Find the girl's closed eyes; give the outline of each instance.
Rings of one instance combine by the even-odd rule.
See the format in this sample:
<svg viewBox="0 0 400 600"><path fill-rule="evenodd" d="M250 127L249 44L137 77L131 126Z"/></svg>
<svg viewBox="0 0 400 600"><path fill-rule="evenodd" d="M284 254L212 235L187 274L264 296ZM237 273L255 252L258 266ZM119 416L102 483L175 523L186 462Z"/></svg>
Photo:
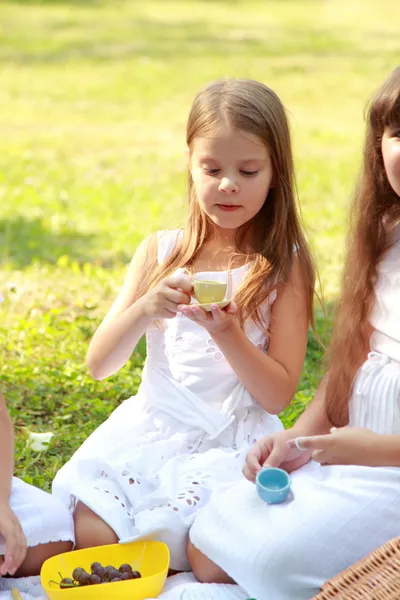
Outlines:
<svg viewBox="0 0 400 600"><path fill-rule="evenodd" d="M239 173L244 176L249 177L257 175L259 171L258 170L254 171L250 171L240 170ZM217 175L220 173L220 169L210 169L204 168L205 172L209 175Z"/></svg>

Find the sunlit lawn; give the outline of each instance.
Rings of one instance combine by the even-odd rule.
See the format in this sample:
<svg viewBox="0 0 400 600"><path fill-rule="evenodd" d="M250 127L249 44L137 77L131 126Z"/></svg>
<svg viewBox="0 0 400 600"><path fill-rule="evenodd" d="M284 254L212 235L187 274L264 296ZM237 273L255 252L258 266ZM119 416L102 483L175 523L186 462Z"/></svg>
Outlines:
<svg viewBox="0 0 400 600"><path fill-rule="evenodd" d="M298 188L305 221L321 275L325 296L330 308L337 294L343 254L347 210L361 155L364 104L373 90L398 62L400 54L400 5L398 1L284 0L272 2L133 0L122 2L0 2L0 288L6 300L0 307L0 331L3 360L0 365L0 376L18 432L16 471L26 479L47 487L58 467L119 402L137 390L144 353L143 343L128 366L108 381L93 382L83 363L88 341L122 281L125 267L139 241L153 230L181 225L185 207L185 122L192 97L207 81L224 76L249 77L261 80L278 92L290 112L296 158ZM308 357L298 394L283 418L288 426L311 398L318 381L322 351L311 335ZM22 425L37 431L53 431L56 435L47 453L40 455L23 449ZM329 338L330 320L317 311L319 331L325 340Z"/></svg>

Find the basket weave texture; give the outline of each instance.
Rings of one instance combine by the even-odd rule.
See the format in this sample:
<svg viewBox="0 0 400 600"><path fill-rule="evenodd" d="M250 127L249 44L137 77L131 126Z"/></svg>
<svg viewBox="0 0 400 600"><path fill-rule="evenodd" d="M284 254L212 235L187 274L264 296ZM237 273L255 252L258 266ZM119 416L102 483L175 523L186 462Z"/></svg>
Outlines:
<svg viewBox="0 0 400 600"><path fill-rule="evenodd" d="M357 563L328 581L323 585L320 593L315 596L312 600L400 600L400 536L386 543Z"/></svg>

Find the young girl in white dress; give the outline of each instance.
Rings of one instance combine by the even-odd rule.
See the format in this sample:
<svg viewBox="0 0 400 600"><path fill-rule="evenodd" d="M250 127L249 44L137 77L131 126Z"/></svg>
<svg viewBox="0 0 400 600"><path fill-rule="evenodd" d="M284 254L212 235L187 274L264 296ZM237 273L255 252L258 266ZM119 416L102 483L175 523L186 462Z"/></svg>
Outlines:
<svg viewBox="0 0 400 600"><path fill-rule="evenodd" d="M38 575L42 564L50 556L71 550L74 539L73 521L70 513L58 499L39 489L27 484L21 480L13 477L14 457L13 428L6 406L4 398L0 390L0 577L8 574L16 576Z"/></svg>
<svg viewBox="0 0 400 600"><path fill-rule="evenodd" d="M210 503L200 512L190 532L189 557L197 577L202 581L236 581L252 596L261 600L305 600L315 595L324 582L392 538L400 535L400 144L400 68L397 68L379 90L369 109L363 168L351 213L354 223L349 239L349 245L341 295L331 349L330 368L312 403L292 429L261 438L248 455L244 473L248 480L213 495ZM289 501L278 505L268 505L258 498L253 480L263 464L281 467L292 473L292 495Z"/></svg>
<svg viewBox="0 0 400 600"><path fill-rule="evenodd" d="M52 492L73 508L77 548L145 538L164 540L170 548L172 570L188 569L186 551L188 530L198 510L208 502L212 492L224 484L239 481L246 453L258 437L283 429L278 415L289 403L296 390L305 357L308 325L312 317L314 271L296 209L291 143L285 111L275 92L260 83L248 80L223 80L210 84L197 95L192 106L187 127L189 174L189 212L184 230L163 231L146 239L136 251L120 294L90 344L86 363L97 380L113 375L126 364L144 332L147 337L147 357L138 394L126 401L95 431L56 476ZM224 308L212 303L210 312L191 301L193 277L226 282L232 301Z"/></svg>

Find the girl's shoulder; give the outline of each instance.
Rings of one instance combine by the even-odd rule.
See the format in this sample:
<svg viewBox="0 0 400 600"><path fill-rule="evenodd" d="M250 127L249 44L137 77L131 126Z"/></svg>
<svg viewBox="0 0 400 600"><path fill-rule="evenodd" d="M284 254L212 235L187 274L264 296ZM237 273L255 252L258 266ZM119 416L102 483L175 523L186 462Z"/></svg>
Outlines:
<svg viewBox="0 0 400 600"><path fill-rule="evenodd" d="M138 246L132 260L136 267L138 262L145 267L152 265L154 265L155 260L160 264L165 261L174 248L178 240L182 235L182 229L177 229L175 230L162 230L151 234L142 240Z"/></svg>
<svg viewBox="0 0 400 600"><path fill-rule="evenodd" d="M165 261L172 252L176 246L177 242L181 240L183 233L183 229L176 229L172 230L162 230L157 232L158 251L157 252L159 265L160 264Z"/></svg>

